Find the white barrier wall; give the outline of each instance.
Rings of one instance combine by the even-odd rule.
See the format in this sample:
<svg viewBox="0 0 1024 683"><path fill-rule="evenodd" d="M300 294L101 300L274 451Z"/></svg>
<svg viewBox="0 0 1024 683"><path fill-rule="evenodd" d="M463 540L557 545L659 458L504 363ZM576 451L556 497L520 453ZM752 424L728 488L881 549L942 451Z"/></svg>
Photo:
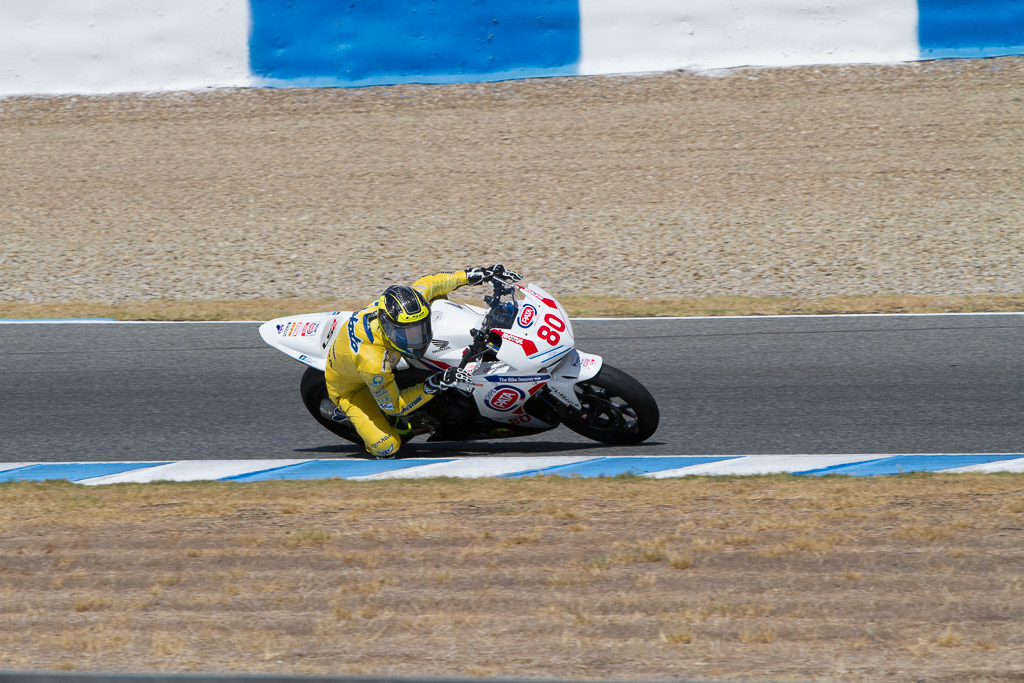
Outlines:
<svg viewBox="0 0 1024 683"><path fill-rule="evenodd" d="M919 50L917 36L918 14L916 0L834 0L826 3L801 0L692 0L669 2L662 0L581 0L581 46L580 73L593 74L673 70L682 68L711 69L749 65L780 66L832 63L883 63L918 59Z"/></svg>
<svg viewBox="0 0 1024 683"><path fill-rule="evenodd" d="M249 65L250 0L0 0L0 94L96 93L183 90L215 86L246 86L252 82Z"/></svg>

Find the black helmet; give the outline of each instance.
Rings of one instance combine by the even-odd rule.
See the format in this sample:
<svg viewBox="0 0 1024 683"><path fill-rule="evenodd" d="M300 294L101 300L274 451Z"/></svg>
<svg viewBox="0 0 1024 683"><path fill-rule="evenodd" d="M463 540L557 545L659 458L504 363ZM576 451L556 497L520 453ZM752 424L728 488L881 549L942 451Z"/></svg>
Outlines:
<svg viewBox="0 0 1024 683"><path fill-rule="evenodd" d="M395 285L387 288L383 293L377 303L377 315L383 334L392 347L402 355L413 358L419 358L425 353L432 339L431 319L429 303L419 291L408 286Z"/></svg>

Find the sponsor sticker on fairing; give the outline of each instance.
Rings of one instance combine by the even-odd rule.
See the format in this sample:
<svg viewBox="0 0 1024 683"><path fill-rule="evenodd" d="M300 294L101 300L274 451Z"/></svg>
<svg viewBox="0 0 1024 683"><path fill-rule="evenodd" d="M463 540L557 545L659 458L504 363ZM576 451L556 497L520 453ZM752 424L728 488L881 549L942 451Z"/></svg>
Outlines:
<svg viewBox="0 0 1024 683"><path fill-rule="evenodd" d="M503 375L485 376L483 379L488 382L497 383L514 383L541 382L549 380L552 376L547 374L541 375L513 375L501 374Z"/></svg>
<svg viewBox="0 0 1024 683"><path fill-rule="evenodd" d="M519 327L528 328L533 324L537 314L536 308L531 305L527 304L523 306L518 319Z"/></svg>
<svg viewBox="0 0 1024 683"><path fill-rule="evenodd" d="M337 328L338 319L333 317L331 326L322 344L322 348L325 349L327 348Z"/></svg>
<svg viewBox="0 0 1024 683"><path fill-rule="evenodd" d="M548 307L557 310L557 306L554 300L548 297L543 296L531 288L516 284L516 287L538 299Z"/></svg>
<svg viewBox="0 0 1024 683"><path fill-rule="evenodd" d="M572 399L563 392L558 389L558 387L553 384L549 384L548 387L552 394L560 401L566 405L576 405Z"/></svg>
<svg viewBox="0 0 1024 683"><path fill-rule="evenodd" d="M500 334L503 340L511 342L522 347L524 351L528 356L536 353L537 349L536 344L531 340L520 337L499 329L494 330Z"/></svg>
<svg viewBox="0 0 1024 683"><path fill-rule="evenodd" d="M520 402L526 398L526 393L514 386L502 386L494 389L486 395L485 400L486 405L495 410L501 412L506 412L511 410Z"/></svg>
<svg viewBox="0 0 1024 683"><path fill-rule="evenodd" d="M319 326L319 322L298 322L296 323L291 323L285 336L291 337L294 336L309 336L315 333Z"/></svg>

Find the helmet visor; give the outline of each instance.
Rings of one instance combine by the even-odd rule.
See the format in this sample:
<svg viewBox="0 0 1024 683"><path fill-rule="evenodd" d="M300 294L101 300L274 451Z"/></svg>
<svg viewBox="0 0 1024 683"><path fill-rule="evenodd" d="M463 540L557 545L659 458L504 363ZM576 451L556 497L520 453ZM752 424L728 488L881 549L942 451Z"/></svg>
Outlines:
<svg viewBox="0 0 1024 683"><path fill-rule="evenodd" d="M384 333L393 346L403 355L414 358L418 358L424 355L432 339L432 331L430 317L428 316L422 320L404 325L400 325L382 317L381 322Z"/></svg>

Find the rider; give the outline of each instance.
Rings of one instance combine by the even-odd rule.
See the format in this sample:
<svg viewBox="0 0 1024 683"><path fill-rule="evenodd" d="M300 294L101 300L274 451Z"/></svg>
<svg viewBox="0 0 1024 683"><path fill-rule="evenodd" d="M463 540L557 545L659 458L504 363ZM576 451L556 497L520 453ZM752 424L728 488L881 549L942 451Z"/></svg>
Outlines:
<svg viewBox="0 0 1024 683"><path fill-rule="evenodd" d="M437 393L469 380L469 375L463 369L452 367L428 377L425 382L399 391L393 372L401 357L419 358L426 352L432 339L430 302L466 284L475 285L490 281L496 273L513 280L521 279L519 274L506 270L500 265L443 272L418 278L411 286L396 285L388 287L377 301L352 315L328 352L325 376L330 402L323 401L320 412L329 420L341 417L335 406L350 420L370 454L378 458L394 457L401 445L400 431L397 425L401 418L426 404Z"/></svg>

